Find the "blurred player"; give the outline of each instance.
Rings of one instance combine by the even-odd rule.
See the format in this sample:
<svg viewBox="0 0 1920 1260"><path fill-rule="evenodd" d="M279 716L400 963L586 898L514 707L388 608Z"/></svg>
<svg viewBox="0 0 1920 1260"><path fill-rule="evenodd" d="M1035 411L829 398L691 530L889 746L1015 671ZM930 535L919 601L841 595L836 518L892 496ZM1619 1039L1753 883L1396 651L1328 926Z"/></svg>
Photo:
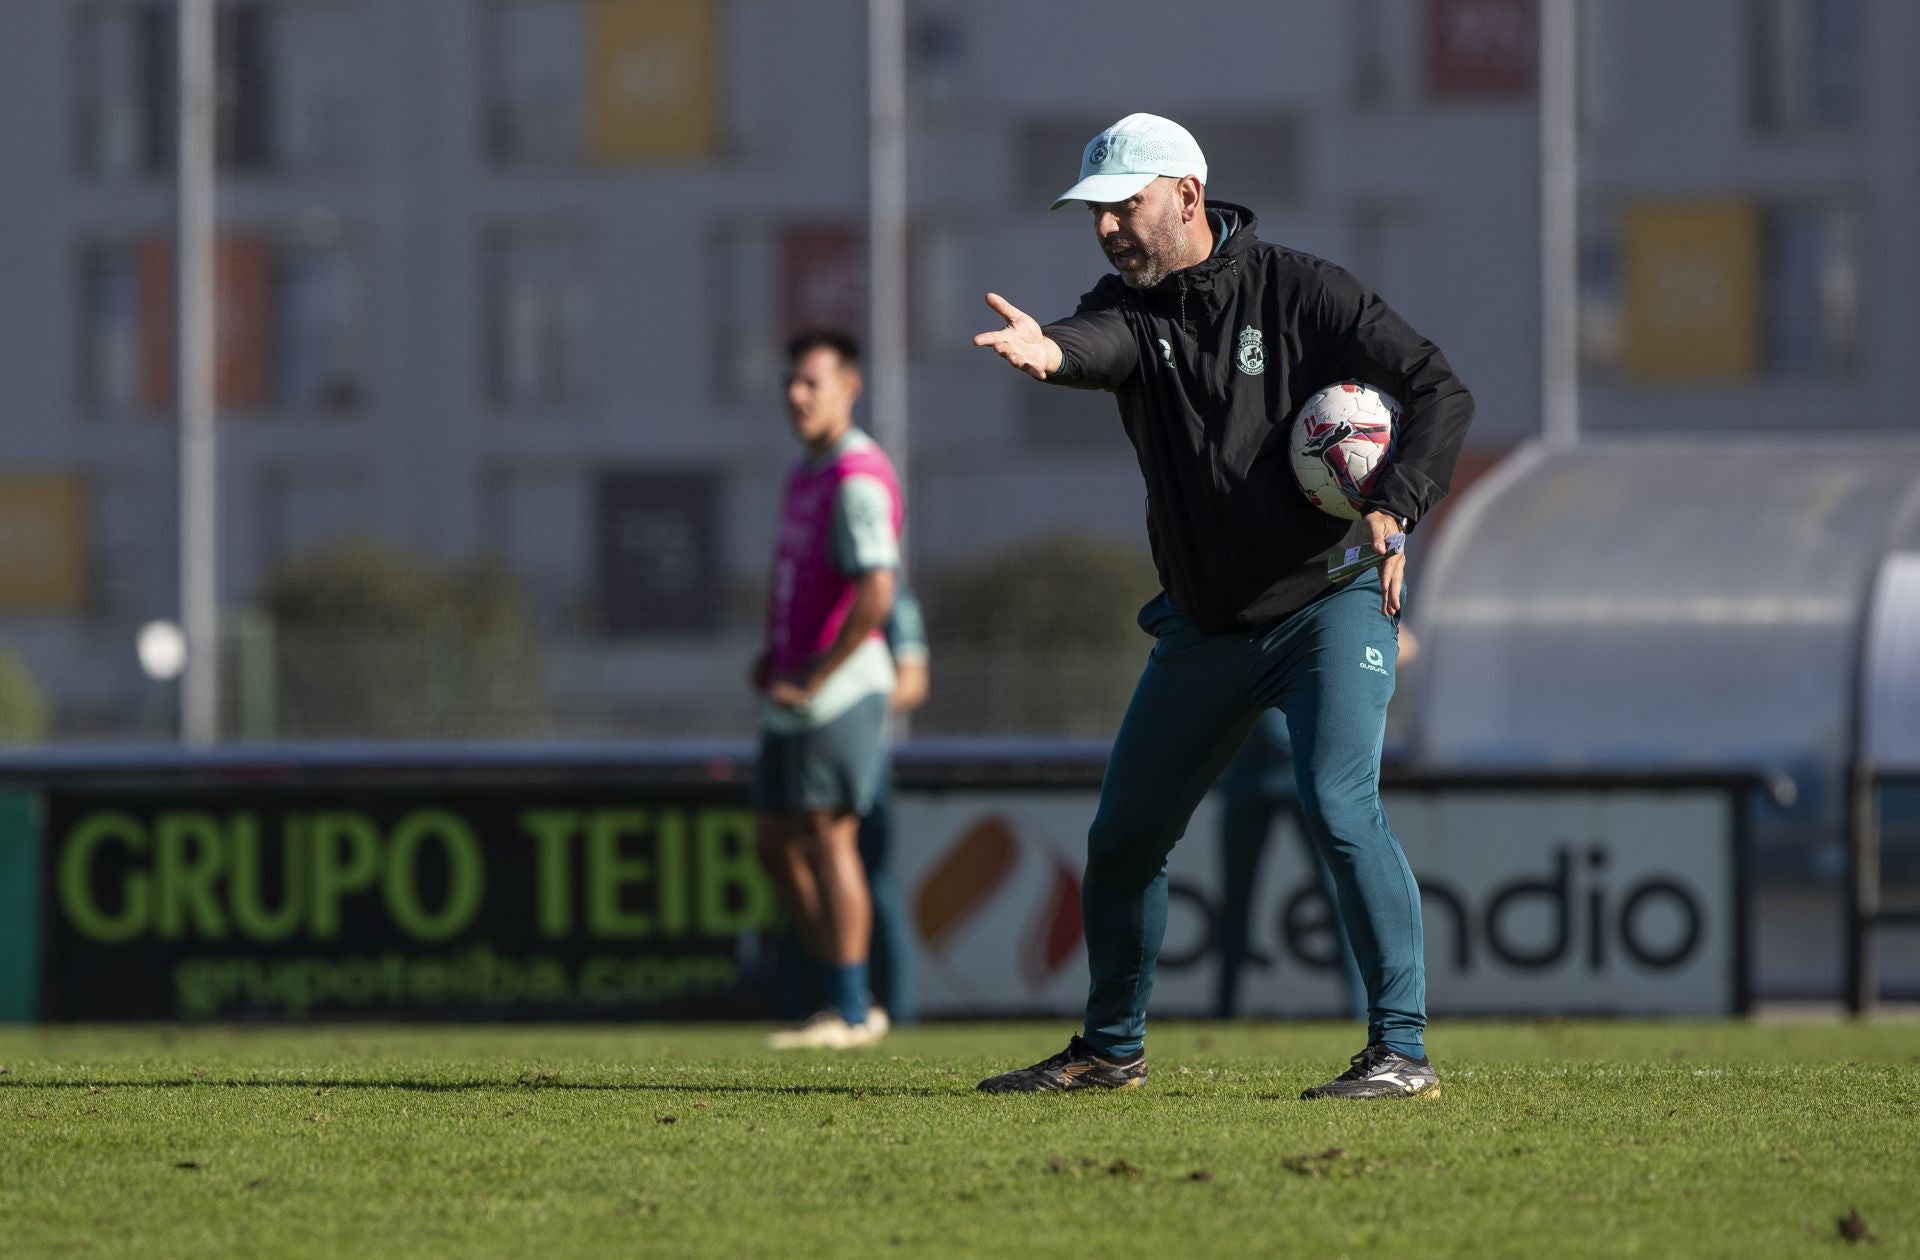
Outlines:
<svg viewBox="0 0 1920 1260"><path fill-rule="evenodd" d="M902 891L892 872L892 784L890 739L882 739L873 806L860 820L858 847L872 902L872 928L869 953L869 984L878 1005L892 1027L912 1020L917 1016L912 985L913 943ZM894 603L883 633L895 667L896 680L889 705L892 714L905 714L923 705L929 693L929 657L921 608L910 587L897 579ZM831 967L822 969L801 944L797 924L790 920L780 943L778 985L783 1012L796 1017L814 1011L829 987Z"/></svg>
<svg viewBox="0 0 1920 1260"><path fill-rule="evenodd" d="M883 747L879 782L873 807L860 821L859 850L871 893L873 916L870 967L872 990L894 1025L912 1021L917 1013L912 983L913 957L912 937L903 892L894 876L891 862L893 789L890 751ZM907 585L897 582L893 610L885 628L885 639L893 658L897 680L891 698L891 713L905 715L925 704L930 690L929 654L922 608Z"/></svg>
<svg viewBox="0 0 1920 1260"><path fill-rule="evenodd" d="M1379 553L1444 495L1473 409L1470 397L1438 350L1345 271L1320 259L1257 240L1250 210L1204 199L1207 164L1191 134L1165 118L1135 113L1086 144L1079 181L1054 203L1085 202L1101 249L1116 271L1083 297L1073 317L1044 328L997 293L986 298L1004 325L973 340L1036 379L1113 392L1148 488L1148 531L1163 591L1139 612L1139 625L1157 640L1114 743L1090 837L1082 900L1091 979L1084 1027L1058 1055L980 1083L988 1093L1136 1086L1146 1081L1145 1014L1167 915L1166 860L1196 806L1265 708L1285 712L1308 830L1328 865L1369 996L1368 1042L1343 1074L1305 1097L1433 1097L1440 1082L1424 1051L1425 1003L1419 891L1380 806L1378 778L1405 562L1397 553L1361 578L1329 584L1328 555L1368 543ZM1405 404L1394 455L1362 520L1351 525L1315 510L1294 485L1287 460L1287 421L1311 392L1346 378L1383 388Z"/></svg>
<svg viewBox="0 0 1920 1260"><path fill-rule="evenodd" d="M870 1044L886 1032L887 1018L870 1004L868 970L872 907L858 849L859 817L871 809L881 766L883 731L896 674L881 631L893 604L902 506L893 467L875 442L853 426L852 411L861 389L857 342L842 332L803 333L789 345L788 409L794 432L806 451L788 479L772 575L766 648L754 664L751 678L764 697L754 792L759 856L779 889L803 943L828 969L828 1008L770 1040L776 1048L847 1048Z"/></svg>

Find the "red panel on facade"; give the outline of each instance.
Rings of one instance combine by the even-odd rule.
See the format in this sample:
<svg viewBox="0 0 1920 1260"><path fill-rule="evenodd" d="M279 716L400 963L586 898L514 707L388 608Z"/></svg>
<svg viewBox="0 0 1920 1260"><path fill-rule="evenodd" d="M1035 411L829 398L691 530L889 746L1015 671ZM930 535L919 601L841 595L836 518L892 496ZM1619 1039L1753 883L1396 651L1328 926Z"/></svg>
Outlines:
<svg viewBox="0 0 1920 1260"><path fill-rule="evenodd" d="M1438 100L1512 100L1527 98L1534 91L1537 44L1535 0L1426 0L1427 78L1429 95Z"/></svg>
<svg viewBox="0 0 1920 1260"><path fill-rule="evenodd" d="M861 235L855 227L841 222L789 225L780 232L777 264L780 329L783 338L807 329L835 328L860 336L863 332L865 276Z"/></svg>

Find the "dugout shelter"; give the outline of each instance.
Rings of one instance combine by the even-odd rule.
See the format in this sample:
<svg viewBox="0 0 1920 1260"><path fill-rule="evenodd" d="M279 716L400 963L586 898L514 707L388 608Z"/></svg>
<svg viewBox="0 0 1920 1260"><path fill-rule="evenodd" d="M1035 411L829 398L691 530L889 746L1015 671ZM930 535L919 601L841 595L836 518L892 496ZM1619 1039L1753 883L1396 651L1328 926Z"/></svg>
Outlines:
<svg viewBox="0 0 1920 1260"><path fill-rule="evenodd" d="M1920 442L1877 437L1589 439L1567 449L1528 444L1467 491L1415 573L1409 620L1421 630L1423 650L1408 745L1416 762L1431 767L1750 769L1776 785L1755 816L1756 982L1782 997L1832 992L1839 978L1856 1008L1879 994L1878 963L1895 989L1920 991L1920 951L1909 949L1920 917L1897 908L1899 888L1920 884L1920 610ZM1892 928L1884 955L1873 940L1879 925Z"/></svg>

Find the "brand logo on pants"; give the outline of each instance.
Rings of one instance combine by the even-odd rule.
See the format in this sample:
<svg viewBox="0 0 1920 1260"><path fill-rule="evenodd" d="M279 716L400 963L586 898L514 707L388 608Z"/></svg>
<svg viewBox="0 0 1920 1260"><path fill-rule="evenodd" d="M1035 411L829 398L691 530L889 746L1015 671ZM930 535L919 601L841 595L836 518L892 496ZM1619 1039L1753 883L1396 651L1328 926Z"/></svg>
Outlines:
<svg viewBox="0 0 1920 1260"><path fill-rule="evenodd" d="M1384 675L1388 673L1384 665L1384 655L1380 649L1368 645L1364 649L1364 660L1361 668Z"/></svg>

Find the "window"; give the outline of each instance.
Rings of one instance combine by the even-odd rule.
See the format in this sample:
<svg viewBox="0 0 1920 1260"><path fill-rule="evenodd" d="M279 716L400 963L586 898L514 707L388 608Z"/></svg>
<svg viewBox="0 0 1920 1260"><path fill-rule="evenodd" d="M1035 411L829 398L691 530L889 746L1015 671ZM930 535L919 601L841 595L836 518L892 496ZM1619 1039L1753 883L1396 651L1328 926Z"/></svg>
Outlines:
<svg viewBox="0 0 1920 1260"><path fill-rule="evenodd" d="M488 392L495 404L514 409L550 409L583 403L589 391L589 368L595 313L587 250L578 233L564 227L516 226L498 231L488 240Z"/></svg>
<svg viewBox="0 0 1920 1260"><path fill-rule="evenodd" d="M79 152L86 170L96 174L118 176L162 172L170 167L173 152L174 34L171 7L152 2L110 6L94 5L79 10Z"/></svg>
<svg viewBox="0 0 1920 1260"><path fill-rule="evenodd" d="M1765 360L1770 372L1805 373L1845 370L1854 360L1857 346L1860 275L1858 230L1854 215L1843 207L1816 205L1778 205L1767 214L1762 227L1766 301L1764 326Z"/></svg>
<svg viewBox="0 0 1920 1260"><path fill-rule="evenodd" d="M334 4L279 4L272 9L265 51L273 93L267 109L269 149L275 164L290 169L337 169L350 165L357 142L358 114L354 103L363 91L358 72L365 53L360 45L364 35L354 10Z"/></svg>
<svg viewBox="0 0 1920 1260"><path fill-rule="evenodd" d="M81 395L91 407L107 411L130 411L144 400L141 380L143 315L136 245L126 242L96 244L83 251L80 264L83 323L81 338Z"/></svg>
<svg viewBox="0 0 1920 1260"><path fill-rule="evenodd" d="M275 65L270 46L272 14L260 3L228 3L217 10L215 63L218 80L215 103L218 160L228 169L257 172L275 165L272 125L277 103Z"/></svg>
<svg viewBox="0 0 1920 1260"><path fill-rule="evenodd" d="M310 239L280 245L273 253L271 301L272 397L279 405L329 412L350 412L360 405L365 389L365 302L356 255L342 240Z"/></svg>
<svg viewBox="0 0 1920 1260"><path fill-rule="evenodd" d="M1842 127L1857 120L1864 53L1863 7L1860 0L1749 0L1752 42L1752 108L1757 126L1776 131Z"/></svg>
<svg viewBox="0 0 1920 1260"><path fill-rule="evenodd" d="M604 630L613 638L661 632L682 633L718 629L727 608L721 500L722 476L711 469L610 469L599 470L594 482L594 538L599 619Z"/></svg>
<svg viewBox="0 0 1920 1260"><path fill-rule="evenodd" d="M712 323L708 336L715 392L730 400L771 401L780 398L786 371L785 342L799 331L818 328L843 328L864 341L866 334L866 241L860 224L844 219L798 219L778 221L714 221L708 227L706 275L715 300L709 304Z"/></svg>
<svg viewBox="0 0 1920 1260"><path fill-rule="evenodd" d="M499 0L490 12L488 81L494 93L488 119L489 148L497 160L510 164L549 162L573 158L578 153L584 109L582 93L585 55L580 0Z"/></svg>
<svg viewBox="0 0 1920 1260"><path fill-rule="evenodd" d="M1605 0L1578 0L1575 14L1577 119L1582 136L1602 137L1615 127L1617 108L1614 74L1616 54L1614 25L1624 18L1620 7Z"/></svg>
<svg viewBox="0 0 1920 1260"><path fill-rule="evenodd" d="M1623 332L1621 302L1620 251L1614 236L1594 230L1593 216L1581 214L1582 233L1578 252L1578 349L1581 369L1604 372L1616 369L1621 361Z"/></svg>
<svg viewBox="0 0 1920 1260"><path fill-rule="evenodd" d="M484 80L490 87L486 124L489 151L497 162L510 165L591 162L606 165L707 158L719 149L720 107L717 0L494 0L487 14Z"/></svg>
<svg viewBox="0 0 1920 1260"><path fill-rule="evenodd" d="M587 475L572 465L539 465L517 460L490 469L482 483L487 547L492 559L514 573L521 583L538 628L550 634L577 633L588 614L591 560L589 490Z"/></svg>
<svg viewBox="0 0 1920 1260"><path fill-rule="evenodd" d="M719 221L708 221L705 271L714 299L709 303L710 325L706 339L712 355L709 366L715 394L732 401L777 400L785 364L777 318L772 311L777 248L772 228L765 224Z"/></svg>
<svg viewBox="0 0 1920 1260"><path fill-rule="evenodd" d="M240 171L296 170L343 165L349 160L356 122L358 13L346 0L303 0L269 4L259 0L227 0L217 9L217 151L223 168ZM87 172L106 177L162 176L172 170L176 137L177 5L160 0L91 3L78 9L79 55L78 153Z"/></svg>
<svg viewBox="0 0 1920 1260"><path fill-rule="evenodd" d="M172 508L172 488L137 465L105 463L88 472L89 514L86 527L91 543L90 611L101 620L126 624L151 616L155 608L172 607L178 593L167 589L171 575L156 559L156 551L165 552L165 541L156 546L155 526Z"/></svg>
<svg viewBox="0 0 1920 1260"><path fill-rule="evenodd" d="M251 411L279 407L338 412L357 409L365 391L365 301L361 291L357 254L345 240L321 238L279 241L242 233L227 233L216 240L216 403L223 411ZM138 411L170 413L175 409L176 301L173 239L158 235L93 243L81 251L80 393L90 407L105 414Z"/></svg>
<svg viewBox="0 0 1920 1260"><path fill-rule="evenodd" d="M1862 296L1860 227L1856 210L1842 202L1725 202L1636 203L1624 207L1612 221L1587 215L1581 257L1581 339L1583 363L1592 369L1650 382L1699 383L1846 371L1858 358Z"/></svg>
<svg viewBox="0 0 1920 1260"><path fill-rule="evenodd" d="M1349 0L1346 6L1349 25L1349 69L1354 103L1363 110L1406 104L1418 100L1422 94L1421 75L1420 16L1412 0Z"/></svg>

